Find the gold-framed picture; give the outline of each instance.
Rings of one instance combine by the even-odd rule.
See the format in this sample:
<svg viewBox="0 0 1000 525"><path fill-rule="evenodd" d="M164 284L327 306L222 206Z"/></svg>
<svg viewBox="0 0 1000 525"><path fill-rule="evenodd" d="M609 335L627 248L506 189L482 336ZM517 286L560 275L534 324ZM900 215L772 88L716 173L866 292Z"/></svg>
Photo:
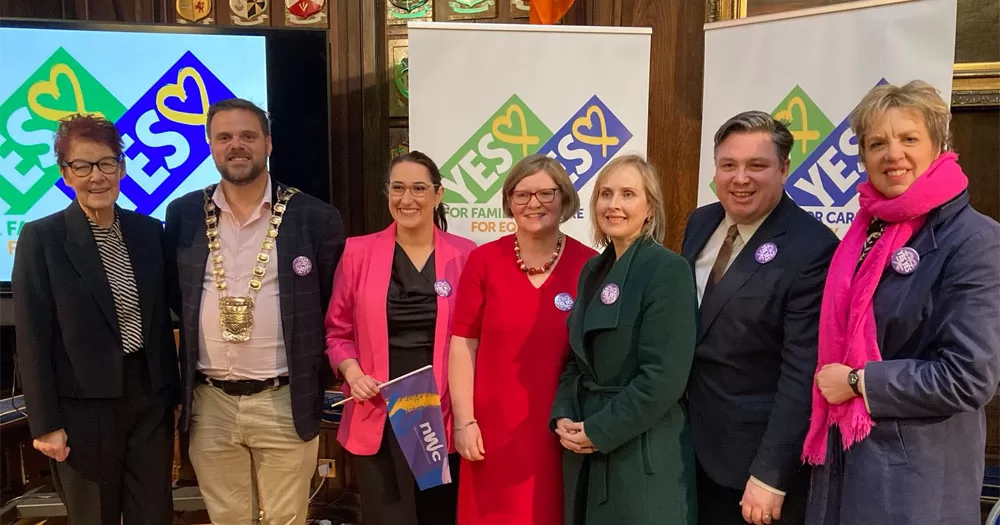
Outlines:
<svg viewBox="0 0 1000 525"><path fill-rule="evenodd" d="M408 38L399 39L391 39L388 43L390 69L389 74L390 90L389 117L408 117Z"/></svg>

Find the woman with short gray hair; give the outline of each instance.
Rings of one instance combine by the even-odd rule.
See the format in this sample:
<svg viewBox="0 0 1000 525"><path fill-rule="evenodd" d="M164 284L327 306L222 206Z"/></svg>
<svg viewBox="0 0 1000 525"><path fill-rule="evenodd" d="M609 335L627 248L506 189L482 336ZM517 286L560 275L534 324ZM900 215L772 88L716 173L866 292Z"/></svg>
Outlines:
<svg viewBox="0 0 1000 525"><path fill-rule="evenodd" d="M1000 279L1000 224L976 212L969 204L968 181L948 143L949 109L933 87L918 80L902 86L880 85L870 91L850 116L869 181L859 185L860 211L833 257L824 290L819 331L818 366L814 386L811 426L805 441L803 459L814 466L806 523L816 525L878 524L889 525L971 524L980 522L979 497L984 469L985 429L984 405L994 396L1000 377Z"/></svg>

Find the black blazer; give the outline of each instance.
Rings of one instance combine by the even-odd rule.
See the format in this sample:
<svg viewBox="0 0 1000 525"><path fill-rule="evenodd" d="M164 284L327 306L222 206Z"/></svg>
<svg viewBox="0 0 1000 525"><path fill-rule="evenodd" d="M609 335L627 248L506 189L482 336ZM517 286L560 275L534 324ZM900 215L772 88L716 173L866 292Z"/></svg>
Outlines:
<svg viewBox="0 0 1000 525"><path fill-rule="evenodd" d="M296 431L303 440L310 440L318 434L324 394L321 376L329 367L325 354L324 318L330 299L334 272L343 251L345 240L341 216L335 208L309 195L300 192L290 199L277 237L278 275L280 291L281 320L289 372L293 418ZM190 409L197 378L196 364L199 356L201 298L209 252L205 234L204 191L198 190L177 199L168 206L166 220L168 270L172 284L172 305L181 322L180 339L181 375L184 387L184 410L181 417L181 428L186 431L190 424ZM304 276L298 276L293 270L293 259L304 255L312 261L314 269ZM280 184L272 181L272 202L276 202Z"/></svg>
<svg viewBox="0 0 1000 525"><path fill-rule="evenodd" d="M122 397L123 385L122 369L123 349L112 292L88 221L81 207L74 201L65 210L25 224L18 239L12 281L15 304L18 364L21 375L31 434L35 437L63 428L60 413L60 399ZM166 295L166 281L163 260L163 229L159 220L118 208L120 226L127 246L139 294L143 339L153 391L172 387L172 400L180 402L177 358Z"/></svg>
<svg viewBox="0 0 1000 525"><path fill-rule="evenodd" d="M698 341L688 389L688 404L696 455L706 473L718 484L742 490L750 475L779 490L788 490L788 482L800 474L802 446L809 423L813 378L817 362L818 328L822 292L830 260L839 241L830 229L797 206L786 194L744 247L714 289L700 304ZM697 209L688 220L682 252L694 269L695 260L726 214L718 202ZM755 250L765 242L772 242L779 248L776 257L765 265L755 261Z"/></svg>

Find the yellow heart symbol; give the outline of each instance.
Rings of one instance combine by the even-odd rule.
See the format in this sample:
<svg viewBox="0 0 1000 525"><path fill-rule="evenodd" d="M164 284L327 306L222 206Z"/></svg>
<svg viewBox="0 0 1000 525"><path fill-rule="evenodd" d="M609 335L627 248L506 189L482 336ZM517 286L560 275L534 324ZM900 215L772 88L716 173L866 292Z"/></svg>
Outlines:
<svg viewBox="0 0 1000 525"><path fill-rule="evenodd" d="M795 140L800 142L803 155L808 152L807 146L809 141L814 140L819 140L820 136L818 131L808 129L806 106L800 97L793 97L786 108L775 115L776 120L783 121L791 124L794 120L792 116L792 109L797 107L802 118L802 126L800 130L790 130Z"/></svg>
<svg viewBox="0 0 1000 525"><path fill-rule="evenodd" d="M572 134L575 139L589 145L598 145L602 146L602 155L606 158L608 154L607 150L608 146L614 146L619 144L619 137L608 136L606 122L603 112L599 106L593 105L587 108L587 111L585 115L576 119L573 123L572 128ZM589 130L593 130L592 117L597 116L600 129L600 136L588 135L580 132L581 128L585 127Z"/></svg>
<svg viewBox="0 0 1000 525"><path fill-rule="evenodd" d="M492 121L492 133L496 139L509 144L516 144L521 145L524 157L528 155L528 145L539 145L539 136L528 135L526 118L522 109L518 104L512 104L507 109L505 116L498 117ZM520 134L513 134L514 130L512 118L513 115L517 115L520 123ZM505 126L513 133L507 133L501 132L499 128L501 125Z"/></svg>
<svg viewBox="0 0 1000 525"><path fill-rule="evenodd" d="M103 114L99 112L91 112L86 110L81 85L74 71L67 64L55 64L50 70L49 80L36 82L28 89L28 103L30 110L42 118L52 121L59 121L73 114L91 114L104 118ZM76 108L74 112L60 109L55 109L44 106L37 101L41 95L51 95L56 101L62 96L57 84L57 79L61 76L67 77L73 89L73 94Z"/></svg>
<svg viewBox="0 0 1000 525"><path fill-rule="evenodd" d="M192 67L184 67L178 73L176 83L166 85L158 90L156 98L157 109L167 119L176 122L191 125L205 125L209 106L208 94L203 80L198 72ZM189 78L193 79L198 86L201 103L201 113L191 113L174 110L166 106L165 100L170 97L176 97L183 103L187 100L188 95L184 87L184 81Z"/></svg>

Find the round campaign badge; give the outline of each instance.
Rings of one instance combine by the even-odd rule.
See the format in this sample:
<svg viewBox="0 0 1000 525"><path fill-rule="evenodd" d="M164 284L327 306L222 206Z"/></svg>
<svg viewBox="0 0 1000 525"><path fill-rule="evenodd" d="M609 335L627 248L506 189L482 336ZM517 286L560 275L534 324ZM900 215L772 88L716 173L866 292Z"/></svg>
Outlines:
<svg viewBox="0 0 1000 525"><path fill-rule="evenodd" d="M312 268L312 262L308 257L304 256L297 256L293 261L292 266L294 271L296 275L301 276L306 276L311 272Z"/></svg>
<svg viewBox="0 0 1000 525"><path fill-rule="evenodd" d="M601 300L603 304L608 305L612 304L619 298L620 292L618 285L614 283L610 283L603 288L601 292Z"/></svg>
<svg viewBox="0 0 1000 525"><path fill-rule="evenodd" d="M896 251L891 258L891 265L896 272L902 275L908 275L914 272L919 265L920 257L917 251L910 247L903 247Z"/></svg>
<svg viewBox="0 0 1000 525"><path fill-rule="evenodd" d="M566 312L572 309L574 304L574 300L570 294L565 292L563 292L556 295L554 299L555 306L561 311Z"/></svg>
<svg viewBox="0 0 1000 525"><path fill-rule="evenodd" d="M434 287L435 292L441 297L449 297L452 293L453 290L451 284L446 280L442 279L435 282Z"/></svg>
<svg viewBox="0 0 1000 525"><path fill-rule="evenodd" d="M758 247L755 252L755 260L760 264L765 264L774 259L778 252L777 246L772 242L765 242Z"/></svg>

